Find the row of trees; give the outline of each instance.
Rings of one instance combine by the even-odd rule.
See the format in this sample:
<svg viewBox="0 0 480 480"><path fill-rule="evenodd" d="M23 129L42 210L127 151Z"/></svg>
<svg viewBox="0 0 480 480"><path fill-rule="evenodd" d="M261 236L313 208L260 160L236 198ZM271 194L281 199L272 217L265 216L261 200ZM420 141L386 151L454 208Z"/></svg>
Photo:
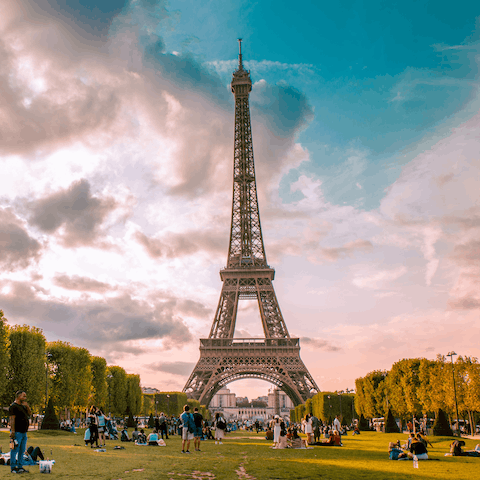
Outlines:
<svg viewBox="0 0 480 480"><path fill-rule="evenodd" d="M354 395L350 393L346 394L342 392L319 392L303 404L297 406L290 411L290 419L294 422L300 422L304 416L308 413L312 414L318 418L323 422L328 424L332 424L334 418L338 415L343 424L351 424L356 414L354 407Z"/></svg>
<svg viewBox="0 0 480 480"><path fill-rule="evenodd" d="M53 403L58 410L68 410L73 413L83 411L91 405L97 405L117 415L131 414L139 415L144 407L139 375L129 374L120 366L108 366L104 358L90 355L89 351L61 341L47 342L41 330L30 326L9 326L3 313L0 309L0 368L4 374L0 376L0 397L4 405L11 403L17 390L26 390L28 397L28 401L36 412L42 411L48 397L52 399Z"/></svg>
<svg viewBox="0 0 480 480"><path fill-rule="evenodd" d="M480 364L476 358L466 357L459 357L454 364L447 361L445 356L438 355L436 360L429 360L424 358L404 359L397 362L393 365L390 371L374 371L365 376L356 380L355 410L366 418L372 418L385 416L389 408L395 417L404 419L425 414L432 419L441 408L451 419L456 418L456 398L460 416L468 420L473 431L476 417L480 410Z"/></svg>

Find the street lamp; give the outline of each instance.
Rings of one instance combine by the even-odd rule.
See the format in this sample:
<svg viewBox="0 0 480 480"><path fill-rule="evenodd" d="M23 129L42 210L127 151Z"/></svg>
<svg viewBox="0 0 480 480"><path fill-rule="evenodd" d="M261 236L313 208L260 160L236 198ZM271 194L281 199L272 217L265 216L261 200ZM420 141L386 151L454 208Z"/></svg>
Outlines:
<svg viewBox="0 0 480 480"><path fill-rule="evenodd" d="M51 359L53 355L49 352L47 352L46 355L46 365L45 363L46 369L46 388L45 405L45 409L44 414L45 416L46 412L48 401L48 384L49 366L49 362Z"/></svg>
<svg viewBox="0 0 480 480"><path fill-rule="evenodd" d="M170 395L168 394L166 395L167 401L167 418L169 415L169 403Z"/></svg>
<svg viewBox="0 0 480 480"><path fill-rule="evenodd" d="M454 356L458 355L453 351L452 351L447 354L451 359L452 370L452 374L454 390L454 394L456 409L456 415L457 433L459 433L459 420L458 407L456 391L456 387L454 371L453 356Z"/></svg>
<svg viewBox="0 0 480 480"><path fill-rule="evenodd" d="M345 391L341 391L337 392L337 394L339 396L340 402L340 421L341 421L343 417L342 406L342 395L344 392Z"/></svg>
<svg viewBox="0 0 480 480"><path fill-rule="evenodd" d="M354 416L354 398L352 398L352 422L353 424ZM349 391L348 387L345 392L345 393L349 394L351 393L355 393L355 391L354 389L350 389Z"/></svg>
<svg viewBox="0 0 480 480"><path fill-rule="evenodd" d="M109 416L111 419L111 380L113 377L113 375L109 374L107 376L107 381L109 400Z"/></svg>
<svg viewBox="0 0 480 480"><path fill-rule="evenodd" d="M329 394L327 397L329 401L329 420L331 417L331 407L332 409L331 400L330 402L331 397Z"/></svg>

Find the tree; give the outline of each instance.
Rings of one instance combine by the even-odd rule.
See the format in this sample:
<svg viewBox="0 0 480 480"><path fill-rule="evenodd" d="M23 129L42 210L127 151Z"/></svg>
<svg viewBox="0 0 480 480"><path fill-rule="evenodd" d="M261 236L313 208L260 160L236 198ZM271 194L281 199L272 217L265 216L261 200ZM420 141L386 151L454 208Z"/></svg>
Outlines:
<svg viewBox="0 0 480 480"><path fill-rule="evenodd" d="M15 398L15 392L19 390L25 390L28 396L28 401L31 406L37 407L43 404L45 388L45 339L42 330L27 325L17 326L9 328L8 333L9 346L8 350L9 354L9 361L7 371L7 392L8 400L11 401Z"/></svg>
<svg viewBox="0 0 480 480"><path fill-rule="evenodd" d="M140 384L140 376L132 374L127 374L126 378L127 388L127 407L132 415L138 415L141 413L142 401L142 392Z"/></svg>
<svg viewBox="0 0 480 480"><path fill-rule="evenodd" d="M127 375L124 369L118 366L109 366L107 371L111 376L108 383L109 387L109 394L112 412L116 415L123 416L127 409Z"/></svg>
<svg viewBox="0 0 480 480"><path fill-rule="evenodd" d="M56 430L60 429L59 421L57 415L56 415L52 397L50 397L48 401L47 407L45 413L41 426L42 430L48 429L49 430Z"/></svg>
<svg viewBox="0 0 480 480"><path fill-rule="evenodd" d="M419 400L417 394L420 384L419 377L420 359L404 359L395 363L389 373L386 380L389 394L389 403L392 410L397 416L404 418L410 415L419 415L423 411Z"/></svg>
<svg viewBox="0 0 480 480"><path fill-rule="evenodd" d="M0 398L4 398L5 396L7 384L8 366L9 358L7 345L8 333L8 328L7 324L8 320L4 316L4 312L0 309Z"/></svg>
<svg viewBox="0 0 480 480"><path fill-rule="evenodd" d="M436 436L453 436L453 433L447 418L443 410L439 408L433 427L433 434Z"/></svg>
<svg viewBox="0 0 480 480"><path fill-rule="evenodd" d="M400 430L390 409L388 409L388 410L385 421L385 433L400 433Z"/></svg>
<svg viewBox="0 0 480 480"><path fill-rule="evenodd" d="M92 386L92 376L90 355L87 349L72 346L70 343L59 341L47 343L47 348L50 358L52 385L51 395L56 406L60 408L67 408L71 410L75 408L87 408Z"/></svg>
<svg viewBox="0 0 480 480"><path fill-rule="evenodd" d="M92 404L98 406L106 407L108 400L107 368L107 364L105 359L101 357L96 356L92 356L91 359L92 385Z"/></svg>

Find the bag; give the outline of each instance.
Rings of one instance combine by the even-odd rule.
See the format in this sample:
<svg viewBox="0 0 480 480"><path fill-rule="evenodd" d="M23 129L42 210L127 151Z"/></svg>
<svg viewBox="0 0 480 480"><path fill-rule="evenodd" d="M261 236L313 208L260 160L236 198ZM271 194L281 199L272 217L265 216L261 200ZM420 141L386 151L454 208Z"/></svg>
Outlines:
<svg viewBox="0 0 480 480"><path fill-rule="evenodd" d="M40 474L41 473L51 473L52 468L54 463L56 463L54 461L46 460L41 460L39 463Z"/></svg>
<svg viewBox="0 0 480 480"><path fill-rule="evenodd" d="M217 423L216 427L222 430L224 430L226 429L226 425L225 421L221 418L220 418Z"/></svg>

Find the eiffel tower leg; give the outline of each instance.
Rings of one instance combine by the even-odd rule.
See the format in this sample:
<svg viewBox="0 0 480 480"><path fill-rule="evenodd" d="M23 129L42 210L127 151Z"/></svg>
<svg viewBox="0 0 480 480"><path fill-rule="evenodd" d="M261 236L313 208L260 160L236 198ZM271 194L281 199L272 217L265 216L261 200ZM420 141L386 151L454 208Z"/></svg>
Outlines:
<svg viewBox="0 0 480 480"><path fill-rule="evenodd" d="M287 328L280 310L273 286L270 279L258 279L257 284L257 295L263 328L267 338L288 338L289 336Z"/></svg>
<svg viewBox="0 0 480 480"><path fill-rule="evenodd" d="M238 287L238 282L230 280L225 280L222 289L216 313L209 337L212 338L233 338L235 327L238 305L239 292Z"/></svg>

